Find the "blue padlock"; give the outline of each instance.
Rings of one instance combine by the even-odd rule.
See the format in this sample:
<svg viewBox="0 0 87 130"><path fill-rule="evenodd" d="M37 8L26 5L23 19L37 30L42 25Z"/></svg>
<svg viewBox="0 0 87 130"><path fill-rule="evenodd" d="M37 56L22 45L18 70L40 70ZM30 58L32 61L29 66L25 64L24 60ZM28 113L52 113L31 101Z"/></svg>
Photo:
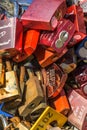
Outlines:
<svg viewBox="0 0 87 130"><path fill-rule="evenodd" d="M6 112L2 111L2 108L4 104L3 102L1 105L0 103L0 115L2 115L6 117L11 118L14 116Z"/></svg>
<svg viewBox="0 0 87 130"><path fill-rule="evenodd" d="M76 52L77 56L83 60L87 60L87 38L86 36L84 40L83 38L83 41L77 45L76 50Z"/></svg>

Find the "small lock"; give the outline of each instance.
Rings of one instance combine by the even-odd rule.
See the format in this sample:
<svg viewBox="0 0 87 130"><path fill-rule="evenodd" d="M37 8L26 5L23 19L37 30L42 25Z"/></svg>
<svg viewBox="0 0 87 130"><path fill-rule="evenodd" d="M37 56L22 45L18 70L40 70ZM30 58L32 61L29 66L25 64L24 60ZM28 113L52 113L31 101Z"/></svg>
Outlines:
<svg viewBox="0 0 87 130"><path fill-rule="evenodd" d="M25 102L23 106L20 106L19 110L19 114L22 116L26 117L30 112L31 114L31 112L34 108L38 106L38 105L44 98L43 92L41 87L40 84L39 80L38 79L34 74L32 70L27 69L29 77L29 78L26 83L26 87L25 98Z"/></svg>
<svg viewBox="0 0 87 130"><path fill-rule="evenodd" d="M5 83L5 71L4 66L2 62L2 58L0 58L0 87L4 87Z"/></svg>
<svg viewBox="0 0 87 130"><path fill-rule="evenodd" d="M20 93L18 83L17 76L15 72L13 71L12 70L11 66L9 61L6 61L6 67L8 71L8 72L5 73L5 79L6 77L5 83L6 81L6 86L5 87L0 89L0 99L1 103L3 101L11 100L16 98L20 96Z"/></svg>
<svg viewBox="0 0 87 130"><path fill-rule="evenodd" d="M67 121L67 117L66 117L60 113L56 112L55 110L48 106L47 107L41 115L34 124L31 128L31 130L46 130L47 126L51 124L55 124L55 122L58 126L59 127L61 128L65 123Z"/></svg>

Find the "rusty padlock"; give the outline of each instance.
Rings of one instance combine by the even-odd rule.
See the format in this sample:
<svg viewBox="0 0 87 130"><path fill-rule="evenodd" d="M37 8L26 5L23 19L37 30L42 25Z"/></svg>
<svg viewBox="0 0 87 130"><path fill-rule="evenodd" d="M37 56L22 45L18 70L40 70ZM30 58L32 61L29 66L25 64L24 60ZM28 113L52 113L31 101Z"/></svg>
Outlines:
<svg viewBox="0 0 87 130"><path fill-rule="evenodd" d="M65 0L57 1L53 1L51 0L50 2L47 0L44 1L36 0L34 1L33 1L31 5L28 7L27 11L23 14L21 18L23 26L27 28L37 29L48 30L53 30L56 28L58 21L56 21L60 19L65 15L66 9L66 4ZM44 10L41 9L44 7ZM51 10L51 12L47 11L50 10Z"/></svg>
<svg viewBox="0 0 87 130"><path fill-rule="evenodd" d="M26 83L26 90L25 97L25 101L24 105L19 107L19 113L20 115L25 117L30 113L31 113L32 110L37 106L38 106L38 105L44 98L43 92L41 87L40 84L39 80L38 79L34 74L32 70L28 69L27 69L29 77L29 78Z"/></svg>
<svg viewBox="0 0 87 130"><path fill-rule="evenodd" d="M12 71L12 67L11 66L10 61L6 61L6 68L8 72L5 73L5 79L6 77L5 83L6 81L6 86L5 87L0 89L0 102L5 101L3 102L14 99L20 96L20 92L19 89L17 76L15 72L16 71Z"/></svg>
<svg viewBox="0 0 87 130"><path fill-rule="evenodd" d="M23 28L21 22L16 18L5 18L7 19L0 20L0 57L5 57L9 58L14 56L22 51L22 40Z"/></svg>
<svg viewBox="0 0 87 130"><path fill-rule="evenodd" d="M67 117L66 117L60 113L57 112L52 108L48 106L46 108L41 115L33 125L31 128L31 130L46 130L47 126L51 124L57 124L59 128L60 127L61 128L66 122L67 121Z"/></svg>

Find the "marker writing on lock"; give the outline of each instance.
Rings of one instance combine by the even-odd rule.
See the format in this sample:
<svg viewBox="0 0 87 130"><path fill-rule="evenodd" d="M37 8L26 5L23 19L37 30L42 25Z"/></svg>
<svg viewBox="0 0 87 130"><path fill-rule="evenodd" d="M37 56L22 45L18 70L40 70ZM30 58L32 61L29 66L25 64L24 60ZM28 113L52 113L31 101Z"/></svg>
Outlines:
<svg viewBox="0 0 87 130"><path fill-rule="evenodd" d="M6 33L6 31L2 31L0 34L0 38L2 38Z"/></svg>
<svg viewBox="0 0 87 130"><path fill-rule="evenodd" d="M51 117L52 119L53 113L49 112L48 112L44 118L39 122L41 122L36 129L37 130L41 130L39 129L44 128L45 124L48 122Z"/></svg>
<svg viewBox="0 0 87 130"><path fill-rule="evenodd" d="M6 42L0 43L0 46L7 45L8 45L11 40L10 39Z"/></svg>
<svg viewBox="0 0 87 130"><path fill-rule="evenodd" d="M7 27L12 27L12 24L9 22L8 24L0 27L0 29L9 28Z"/></svg>

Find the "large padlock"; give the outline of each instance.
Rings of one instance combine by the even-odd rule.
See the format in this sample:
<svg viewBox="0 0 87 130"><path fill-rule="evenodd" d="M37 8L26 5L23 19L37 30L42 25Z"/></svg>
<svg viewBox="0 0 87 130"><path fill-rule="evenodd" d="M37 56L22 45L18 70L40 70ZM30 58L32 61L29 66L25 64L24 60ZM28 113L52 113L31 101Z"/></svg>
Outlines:
<svg viewBox="0 0 87 130"><path fill-rule="evenodd" d="M35 76L32 70L28 69L27 69L29 76L29 78L26 83L26 90L25 97L25 101L24 105L19 107L19 113L20 115L26 117L30 112L31 114L31 112L34 108L38 106L38 105L44 98L43 92L41 87L40 84L39 80L38 80L37 76Z"/></svg>
<svg viewBox="0 0 87 130"><path fill-rule="evenodd" d="M21 22L16 18L5 18L7 19L0 20L0 57L12 57L18 53L20 53L22 50L22 38L23 28Z"/></svg>
<svg viewBox="0 0 87 130"><path fill-rule="evenodd" d="M58 1L54 0L56 1L50 0L52 1L47 0L43 1L37 0L33 1L32 3L25 12L22 16L21 19L24 27L28 28L37 29L50 30L54 30L56 27L58 23L58 21L56 20L58 20L64 16L66 11L66 4L65 0ZM48 11L51 10L51 12ZM44 8L43 10L41 9Z"/></svg>
<svg viewBox="0 0 87 130"><path fill-rule="evenodd" d="M74 5L71 6L67 8L67 13L66 11L67 16L75 25L75 30L79 32L81 32L85 34L86 34L86 29L84 20L84 16L83 11L81 7L74 4Z"/></svg>
<svg viewBox="0 0 87 130"><path fill-rule="evenodd" d="M69 20L63 19L61 19L58 23L57 28L52 32L43 31L40 37L40 39L39 44L49 46L53 48L57 53L61 53L67 45L70 40L72 37L75 31L75 27L73 23Z"/></svg>
<svg viewBox="0 0 87 130"><path fill-rule="evenodd" d="M12 67L11 66L10 61L6 61L6 66L7 72L5 73L5 77L6 81L5 79L6 85L5 87L0 89L0 102L5 101L11 100L16 98L20 96L20 90L19 89L17 76L15 72L16 71L12 71Z"/></svg>
<svg viewBox="0 0 87 130"><path fill-rule="evenodd" d="M56 124L57 126L61 128L66 122L67 121L67 117L63 115L62 114L57 112L52 108L48 106L43 112L41 115L33 125L31 128L31 130L46 130L47 126L52 124Z"/></svg>
<svg viewBox="0 0 87 130"><path fill-rule="evenodd" d="M64 90L62 90L59 95L52 99L49 99L50 106L54 108L55 109L57 109L55 110L65 115L67 115L69 113L70 109L69 102L68 104L68 99L67 98Z"/></svg>
<svg viewBox="0 0 87 130"><path fill-rule="evenodd" d="M48 98L56 97L62 90L64 86L67 79L67 75L62 69L62 68L54 63L53 64L47 67L46 70L46 75L45 79L46 77L46 82L47 92Z"/></svg>
<svg viewBox="0 0 87 130"><path fill-rule="evenodd" d="M87 106L86 108L87 104L87 100L80 95L74 90L70 90L69 92L68 90L68 97L71 108L71 110L68 116L68 121L79 129L82 130L86 130L87 128L86 126L87 122L86 117L87 119Z"/></svg>
<svg viewBox="0 0 87 130"><path fill-rule="evenodd" d="M69 50L66 48L61 52L63 53L58 54L58 53L47 50L41 46L38 46L34 54L35 54L36 57L38 61L41 66L42 67L46 67L51 64L55 62L61 57ZM41 56L40 54L41 51Z"/></svg>
<svg viewBox="0 0 87 130"><path fill-rule="evenodd" d="M87 37L85 37L82 42L81 42L77 45L76 52L76 53L78 56L79 57L82 59L83 59L87 60Z"/></svg>

